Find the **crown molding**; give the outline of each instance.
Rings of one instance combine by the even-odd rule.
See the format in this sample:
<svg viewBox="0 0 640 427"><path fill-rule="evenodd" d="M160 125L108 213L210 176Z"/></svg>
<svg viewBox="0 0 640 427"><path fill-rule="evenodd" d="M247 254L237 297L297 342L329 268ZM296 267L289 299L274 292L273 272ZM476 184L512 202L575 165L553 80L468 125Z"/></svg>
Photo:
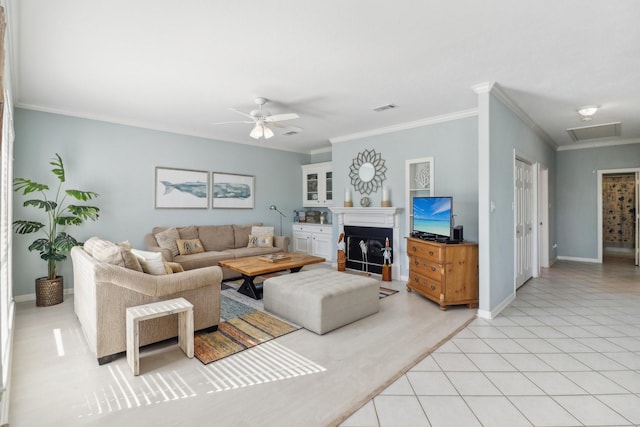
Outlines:
<svg viewBox="0 0 640 427"><path fill-rule="evenodd" d="M311 150L309 153L309 154L313 155L317 154L321 154L329 152L330 154L332 151L331 145L327 147L325 147Z"/></svg>
<svg viewBox="0 0 640 427"><path fill-rule="evenodd" d="M492 83L490 88L487 90L499 100L528 126L544 141L553 148L557 150L559 146L528 114L517 105L497 83ZM483 84L474 86L474 91L476 86L480 86Z"/></svg>
<svg viewBox="0 0 640 427"><path fill-rule="evenodd" d="M331 145L332 144L340 143L359 139L374 136L410 129L431 125L444 122L456 120L469 117L477 116L478 112L477 108L465 110L449 114L422 119L416 121L408 122L376 129L330 138Z"/></svg>
<svg viewBox="0 0 640 427"><path fill-rule="evenodd" d="M636 144L640 144L640 137L635 139L615 140L600 140L592 142L560 146L556 151L565 151L585 149L593 148L608 147L622 145Z"/></svg>

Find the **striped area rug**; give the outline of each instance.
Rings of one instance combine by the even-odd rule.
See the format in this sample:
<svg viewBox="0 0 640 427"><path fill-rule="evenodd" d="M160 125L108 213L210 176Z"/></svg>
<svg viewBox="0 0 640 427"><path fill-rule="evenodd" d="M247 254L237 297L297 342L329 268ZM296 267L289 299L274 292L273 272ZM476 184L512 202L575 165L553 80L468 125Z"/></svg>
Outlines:
<svg viewBox="0 0 640 427"><path fill-rule="evenodd" d="M289 324L261 311L255 311L248 314L221 322L216 332L196 335L194 341L194 355L205 365L231 355L292 332L301 328Z"/></svg>

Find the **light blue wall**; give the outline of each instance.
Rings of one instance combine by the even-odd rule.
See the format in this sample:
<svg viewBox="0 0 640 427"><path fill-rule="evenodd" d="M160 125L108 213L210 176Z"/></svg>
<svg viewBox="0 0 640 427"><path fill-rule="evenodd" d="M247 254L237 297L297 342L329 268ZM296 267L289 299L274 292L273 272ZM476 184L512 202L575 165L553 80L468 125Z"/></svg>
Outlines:
<svg viewBox="0 0 640 427"><path fill-rule="evenodd" d="M311 156L310 163L320 163L327 162L332 160L332 154L331 150L327 151L318 153L312 153Z"/></svg>
<svg viewBox="0 0 640 427"><path fill-rule="evenodd" d="M478 173L477 152L478 128L476 116L452 121L334 144L332 157L334 182L335 206L342 206L346 187L352 188L352 199L356 207L362 195L354 190L350 183L349 168L354 158L365 149L373 149L383 157L387 171L383 185L389 189L392 206L402 208L400 226L400 238L401 248L394 248L394 258L400 253L403 275L407 274L405 239L407 232L407 227L405 223L405 211L407 204L405 197L405 160L433 156L434 160L434 186L436 195L453 196L453 210L456 215L456 224L464 225L464 236L466 240L477 241L478 235L478 188L477 179ZM370 195L372 206L380 206L382 190L378 189L377 193ZM333 231L337 236L337 224Z"/></svg>
<svg viewBox="0 0 640 427"><path fill-rule="evenodd" d="M490 311L496 308L514 293L514 150L520 156L532 163L539 162L549 168L549 183L555 182L555 150L545 142L515 114L492 94L490 101L490 197L495 206L495 210L490 216ZM550 212L550 242L556 242L555 220L555 209L553 203ZM549 199L554 200L555 190L550 183ZM550 250L550 257L554 259L555 253ZM487 250L481 245L480 250Z"/></svg>
<svg viewBox="0 0 640 427"><path fill-rule="evenodd" d="M43 183L55 184L49 162L56 152L62 156L68 174L68 187L94 191L101 195L95 202L101 209L100 220L68 231L81 241L95 234L114 241L129 240L136 248L143 248L143 235L158 225L243 224L259 221L279 228L279 216L267 208L273 203L286 214L301 206L301 165L311 162L309 155L205 139L21 109L15 110L14 176L33 179ZM255 175L255 209L154 209L154 173L157 166ZM37 235L14 235L14 295L34 294L34 278L46 275L46 264L40 260L37 253L28 253L27 246ZM22 208L23 196L14 195L14 219L33 218L35 210ZM65 287L72 287L72 271L70 262L65 262L59 272L65 276ZM291 236L291 227L286 218L283 225L285 235Z"/></svg>
<svg viewBox="0 0 640 427"><path fill-rule="evenodd" d="M640 168L640 144L623 145L575 150L558 151L557 156L557 197L556 201L558 217L558 256L565 257L597 260L598 253L597 188L598 170L636 168Z"/></svg>

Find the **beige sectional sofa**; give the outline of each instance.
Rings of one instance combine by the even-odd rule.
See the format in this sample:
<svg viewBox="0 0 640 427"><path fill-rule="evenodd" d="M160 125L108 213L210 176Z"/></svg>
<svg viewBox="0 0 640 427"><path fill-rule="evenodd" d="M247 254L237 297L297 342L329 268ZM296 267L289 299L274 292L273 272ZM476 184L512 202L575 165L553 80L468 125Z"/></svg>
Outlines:
<svg viewBox="0 0 640 427"><path fill-rule="evenodd" d="M99 364L106 363L126 352L126 335L125 318L126 308L149 303L181 297L187 299L193 306L195 330L215 330L220 320L220 296L222 273L221 268L214 266L169 274L163 271L152 274L142 272L143 268L127 245L115 244L102 239L92 238L85 243L85 248L77 246L70 251L73 264L74 290L74 308L91 351L96 354ZM176 314L142 322L140 326L140 346L176 337L178 332Z"/></svg>
<svg viewBox="0 0 640 427"><path fill-rule="evenodd" d="M237 258L275 253L288 251L290 240L287 236L273 236L271 244L260 242L256 245L249 243L252 235L252 230L256 231L255 226L263 231L270 228L273 234L273 227L262 227L261 223L247 225L213 225L177 227L157 227L153 228L151 233L145 235L144 240L148 250L162 253L165 260L179 263L186 270L191 270L209 266L217 266L219 261ZM202 252L179 255L180 249L172 244L176 239L175 230L180 240L191 242L195 240L201 242ZM222 267L223 279L238 277L238 273ZM166 238L171 231L175 234L173 238ZM251 239L251 243L255 243L254 239Z"/></svg>

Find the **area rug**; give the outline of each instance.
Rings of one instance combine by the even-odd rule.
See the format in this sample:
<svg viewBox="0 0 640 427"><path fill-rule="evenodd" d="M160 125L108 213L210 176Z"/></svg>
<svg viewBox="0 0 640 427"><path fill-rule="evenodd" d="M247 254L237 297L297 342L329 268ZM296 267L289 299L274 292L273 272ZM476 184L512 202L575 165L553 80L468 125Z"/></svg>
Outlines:
<svg viewBox="0 0 640 427"><path fill-rule="evenodd" d="M262 311L256 310L243 304L226 297L221 296L221 310L229 319L220 323L216 332L197 334L194 339L194 355L205 365L292 332L301 328L278 319ZM233 312L238 313L245 312L247 313L237 317L231 317Z"/></svg>

